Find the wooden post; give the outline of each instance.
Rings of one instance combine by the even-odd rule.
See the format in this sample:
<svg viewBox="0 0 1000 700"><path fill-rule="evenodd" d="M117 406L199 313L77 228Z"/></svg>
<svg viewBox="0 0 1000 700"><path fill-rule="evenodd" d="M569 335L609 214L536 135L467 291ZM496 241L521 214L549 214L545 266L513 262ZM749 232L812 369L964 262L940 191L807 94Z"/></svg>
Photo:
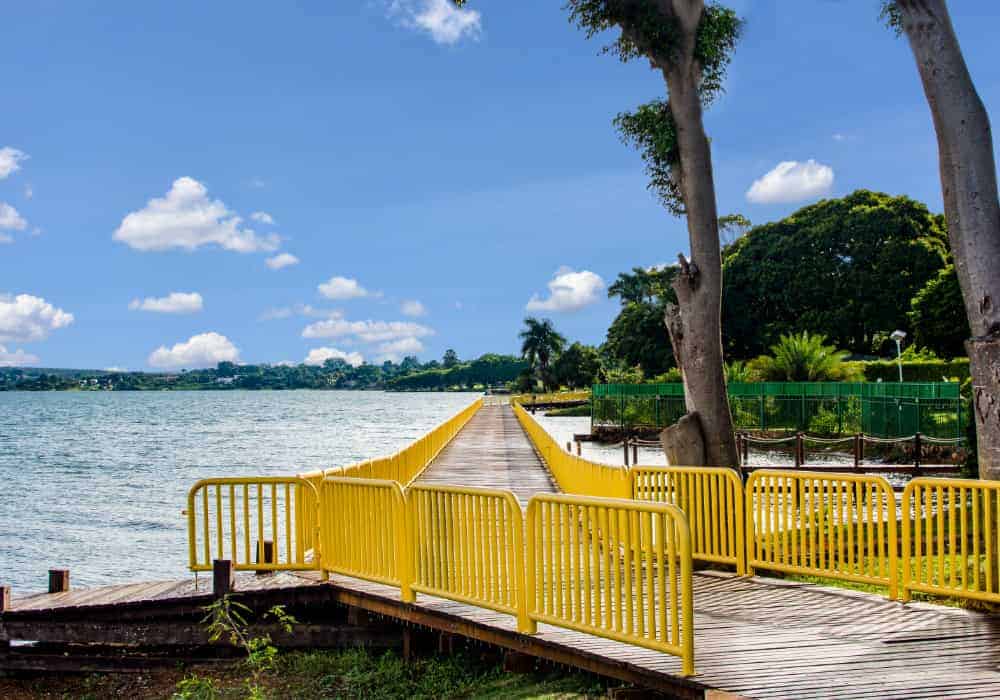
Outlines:
<svg viewBox="0 0 1000 700"><path fill-rule="evenodd" d="M582 453L582 446L581 441L577 440L576 443L576 455L581 457Z"/></svg>
<svg viewBox="0 0 1000 700"><path fill-rule="evenodd" d="M5 612L11 608L10 592L11 590L9 586L0 586L0 613ZM0 640L0 654L7 652L10 648L10 641L6 639L4 640Z"/></svg>
<svg viewBox="0 0 1000 700"><path fill-rule="evenodd" d="M916 477L920 475L921 469L922 436L919 431L914 434L914 451L913 449L914 465L913 476Z"/></svg>
<svg viewBox="0 0 1000 700"><path fill-rule="evenodd" d="M624 460L624 465L629 467L629 447L628 440L627 436L623 438Z"/></svg>
<svg viewBox="0 0 1000 700"><path fill-rule="evenodd" d="M274 564L274 542L270 540L264 540L262 541L258 541L258 563L270 564ZM258 575L263 575L272 572L265 570L258 570L254 573Z"/></svg>
<svg viewBox="0 0 1000 700"><path fill-rule="evenodd" d="M632 443L632 464L637 466L638 462L638 446L636 443Z"/></svg>
<svg viewBox="0 0 1000 700"><path fill-rule="evenodd" d="M48 572L49 582L48 593L58 593L70 591L70 571L67 569L50 569Z"/></svg>
<svg viewBox="0 0 1000 700"><path fill-rule="evenodd" d="M566 445L566 449L568 453L572 453L572 443L569 441L567 441Z"/></svg>
<svg viewBox="0 0 1000 700"><path fill-rule="evenodd" d="M795 452L794 460L796 468L800 468L803 464L804 460L803 435L800 431L796 433Z"/></svg>
<svg viewBox="0 0 1000 700"><path fill-rule="evenodd" d="M213 587L212 592L214 598L219 599L231 593L235 588L235 576L231 560L213 560Z"/></svg>
<svg viewBox="0 0 1000 700"><path fill-rule="evenodd" d="M742 435L743 461L745 465L748 461L749 447L749 435L745 431Z"/></svg>
<svg viewBox="0 0 1000 700"><path fill-rule="evenodd" d="M855 434L854 437L853 451L854 455L854 467L855 471L861 471L862 446L863 442L861 434Z"/></svg>

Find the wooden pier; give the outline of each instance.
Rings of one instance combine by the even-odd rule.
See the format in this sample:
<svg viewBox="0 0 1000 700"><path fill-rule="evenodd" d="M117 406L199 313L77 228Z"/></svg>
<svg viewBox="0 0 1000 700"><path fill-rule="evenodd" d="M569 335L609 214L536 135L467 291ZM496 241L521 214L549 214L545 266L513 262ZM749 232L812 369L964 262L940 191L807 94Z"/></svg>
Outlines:
<svg viewBox="0 0 1000 700"><path fill-rule="evenodd" d="M301 621L291 635L274 635L280 646L411 645L413 630L466 639L600 674L681 697L826 698L966 698L1000 696L1000 617L924 603L899 603L878 595L763 577L740 577L730 573L703 571L693 574L696 676L682 677L679 657L542 623L534 636L518 632L515 616L421 594L413 604L401 601L399 588L340 575L323 582L317 572L284 572L236 577L235 594L252 609L263 610L282 603ZM192 579L14 596L0 614L0 640L31 640L74 647L86 661L77 670L121 670L121 658L86 652L125 645L171 650L171 664L207 642L200 624L204 607L214 599L210 581L203 577L198 588ZM556 491L553 481L509 406L484 406L420 476L420 483L457 484L511 490L523 504L533 493ZM68 662L26 648L0 646L0 662L8 669L68 668Z"/></svg>

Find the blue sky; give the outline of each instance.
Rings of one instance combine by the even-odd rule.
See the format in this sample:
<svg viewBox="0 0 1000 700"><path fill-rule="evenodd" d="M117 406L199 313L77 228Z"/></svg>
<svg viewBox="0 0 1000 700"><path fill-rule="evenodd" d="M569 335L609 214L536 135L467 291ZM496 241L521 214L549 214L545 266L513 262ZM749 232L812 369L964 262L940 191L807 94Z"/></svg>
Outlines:
<svg viewBox="0 0 1000 700"><path fill-rule="evenodd" d="M620 271L673 261L687 246L684 222L666 214L647 191L640 157L619 143L610 123L616 113L664 94L661 80L640 61L622 65L569 24L561 2L474 1L470 12L455 14L441 0L167 3L39 2L6 4L0 28L3 107L0 117L0 364L145 369L199 366L223 359L257 362L299 361L337 355L372 361L413 353L426 360L453 346L462 357L517 350L517 332L527 312L550 317L569 338L599 344L617 309L602 290ZM913 196L940 210L936 142L909 48L877 22L877 0L778 2L734 2L748 23L721 100L708 111L720 212L741 212L756 223L772 220L816 199L862 187ZM1000 68L992 36L1000 11L993 3L954 0L949 4L977 86L992 115L1000 103Z"/></svg>

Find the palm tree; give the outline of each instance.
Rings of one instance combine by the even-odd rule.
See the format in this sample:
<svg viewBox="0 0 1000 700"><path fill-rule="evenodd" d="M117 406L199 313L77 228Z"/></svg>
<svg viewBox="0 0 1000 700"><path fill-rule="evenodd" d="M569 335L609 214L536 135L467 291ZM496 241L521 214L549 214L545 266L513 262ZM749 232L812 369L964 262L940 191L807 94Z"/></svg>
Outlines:
<svg viewBox="0 0 1000 700"><path fill-rule="evenodd" d="M521 352L544 385L551 385L552 379L549 370L551 360L562 351L566 341L554 328L551 321L547 319L541 321L532 317L524 319L525 329L518 334L522 341Z"/></svg>
<svg viewBox="0 0 1000 700"><path fill-rule="evenodd" d="M777 381L814 381L837 380L843 377L845 369L842 363L848 353L826 343L827 337L804 331L800 334L781 335L778 343L771 347L772 357L763 356L757 359L754 363L766 380Z"/></svg>

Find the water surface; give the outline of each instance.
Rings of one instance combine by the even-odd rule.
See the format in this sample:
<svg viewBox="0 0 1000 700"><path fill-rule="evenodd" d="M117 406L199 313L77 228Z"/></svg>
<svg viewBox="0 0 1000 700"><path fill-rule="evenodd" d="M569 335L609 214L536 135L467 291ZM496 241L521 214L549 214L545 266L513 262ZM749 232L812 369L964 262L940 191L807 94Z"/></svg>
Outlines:
<svg viewBox="0 0 1000 700"><path fill-rule="evenodd" d="M22 592L44 589L48 568L69 568L74 587L186 576L186 521L182 515L188 488L198 479L213 476L282 475L339 465L392 452L415 439L477 398L475 394L329 391L223 391L215 392L0 392L0 582Z"/></svg>

